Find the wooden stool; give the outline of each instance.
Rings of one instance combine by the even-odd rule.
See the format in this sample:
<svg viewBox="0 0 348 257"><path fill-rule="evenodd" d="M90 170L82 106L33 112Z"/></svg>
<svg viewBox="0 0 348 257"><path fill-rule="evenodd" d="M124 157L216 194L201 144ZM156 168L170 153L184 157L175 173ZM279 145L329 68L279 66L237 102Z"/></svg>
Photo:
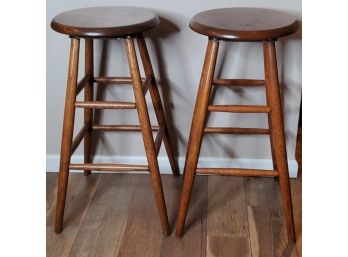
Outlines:
<svg viewBox="0 0 348 257"><path fill-rule="evenodd" d="M279 177L280 186L289 240L293 242L295 238L292 208L285 141L276 59L275 40L280 37L294 33L298 28L298 23L295 18L284 13L265 9L247 8L227 8L204 11L198 14L190 21L190 27L198 33L208 36L209 39L192 121L184 171L184 184L178 214L176 229L176 236L182 236L194 178L196 174L232 175L241 176L270 176ZM270 134L273 164L273 170L259 170L232 168L197 168L203 133L248 134ZM213 79L219 43L226 40L233 41L263 41L265 73L265 80L233 79ZM240 105L209 105L212 86L266 86L267 106ZM268 113L269 129L245 128L205 127L207 112L261 113Z"/></svg>
<svg viewBox="0 0 348 257"><path fill-rule="evenodd" d="M162 104L145 41L142 33L155 27L159 24L159 18L153 13L145 9L128 7L96 7L74 10L62 13L53 18L51 26L55 31L69 35L71 39L71 44L63 127L59 174L56 215L55 230L59 234L62 230L64 211L68 181L69 169L84 170L85 175L89 175L92 170L123 172L130 171L146 171L150 172L157 205L164 235L170 234L165 202L157 159L160 148L163 139L174 176L179 174L178 169L168 131ZM91 164L91 135L92 131L141 131L144 143L148 165L112 164ZM93 70L93 38L107 38L124 39L131 77L95 77ZM105 125L93 124L93 109L137 109L140 125ZM108 84L132 84L135 98L135 102L120 102L98 101L93 98L93 83ZM85 38L85 76L77 83L80 38ZM84 126L73 140L74 117L76 108L84 108ZM84 138L84 164L70 164L70 158L80 143ZM151 126L145 96L149 90L159 126ZM139 51L144 68L145 78L141 78L134 43L136 38ZM84 88L84 101L76 101L76 97ZM155 141L152 137L153 130L158 131Z"/></svg>

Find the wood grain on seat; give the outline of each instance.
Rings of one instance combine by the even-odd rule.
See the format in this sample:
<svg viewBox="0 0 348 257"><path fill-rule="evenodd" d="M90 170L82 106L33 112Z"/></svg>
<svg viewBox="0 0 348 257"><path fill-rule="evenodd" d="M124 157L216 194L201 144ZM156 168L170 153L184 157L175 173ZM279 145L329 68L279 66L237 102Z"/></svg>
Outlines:
<svg viewBox="0 0 348 257"><path fill-rule="evenodd" d="M157 15L147 9L134 7L119 7L115 6L111 7L108 6L104 7L95 7L78 9L65 12L58 15L52 19L51 26L55 31L75 37L87 37L100 38L121 37L138 34L156 27L159 23L159 19Z"/></svg>
<svg viewBox="0 0 348 257"><path fill-rule="evenodd" d="M270 39L274 39L294 33L298 29L299 25L295 17L283 12L265 9L255 8L224 8L218 9L208 10L197 14L191 19L190 24L191 29L199 33L210 37L223 39L225 40L248 41L261 41Z"/></svg>

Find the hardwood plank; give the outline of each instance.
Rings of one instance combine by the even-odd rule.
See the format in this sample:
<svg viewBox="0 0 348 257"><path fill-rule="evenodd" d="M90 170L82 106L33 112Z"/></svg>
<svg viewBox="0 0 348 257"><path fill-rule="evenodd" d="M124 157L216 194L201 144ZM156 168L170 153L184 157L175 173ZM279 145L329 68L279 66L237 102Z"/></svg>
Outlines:
<svg viewBox="0 0 348 257"><path fill-rule="evenodd" d="M138 177L137 175L117 174L103 174L97 190L92 201L89 209L79 231L69 256L101 256L105 257L114 256L125 221L129 202Z"/></svg>
<svg viewBox="0 0 348 257"><path fill-rule="evenodd" d="M50 173L46 173L46 211L50 208L56 196L57 189L57 185L58 173L48 172Z"/></svg>
<svg viewBox="0 0 348 257"><path fill-rule="evenodd" d="M67 196L65 211L63 229L70 226L79 226L81 225L97 187L100 179L100 174L93 174L93 176L89 176L87 177L80 173L70 173ZM56 198L47 212L47 226L54 226L55 218Z"/></svg>
<svg viewBox="0 0 348 257"><path fill-rule="evenodd" d="M118 245L115 256L139 257L137 256L148 257L146 256L153 257L160 256L160 249L163 238L161 225L154 197L150 176L140 174L132 195L129 205L126 222L122 232L122 238Z"/></svg>
<svg viewBox="0 0 348 257"><path fill-rule="evenodd" d="M222 236L245 237L249 237L247 214L245 202L244 181L242 177L233 177L209 176L208 185L208 205L207 228L207 232L208 236Z"/></svg>
<svg viewBox="0 0 348 257"><path fill-rule="evenodd" d="M191 197L191 202L188 213L185 232L182 238L176 238L173 232L169 237L163 238L163 242L161 248L161 257L174 257L178 256L197 257L205 256L206 246L206 220L208 188L208 176L196 176ZM167 175L162 177L163 184L166 193L165 195L167 202L169 219L171 224L171 228L174 229L174 225L178 209L178 205L182 190L183 178L177 178Z"/></svg>
<svg viewBox="0 0 348 257"><path fill-rule="evenodd" d="M250 233L250 239L252 255L254 257L260 257L264 256L271 257L276 257L297 256L295 252L292 251L293 245L288 243L285 221L283 215L279 209L274 209L269 207L259 206L248 206L248 214Z"/></svg>
<svg viewBox="0 0 348 257"><path fill-rule="evenodd" d="M252 255L254 257L260 257L264 256L271 257L276 257L297 256L296 251L294 251L294 245L288 243L285 220L282 211L278 182L270 178L245 178L246 198L247 206L250 237L250 243Z"/></svg>
<svg viewBox="0 0 348 257"><path fill-rule="evenodd" d="M46 256L49 257L64 257L68 256L72 246L77 234L79 228L77 227L67 227L63 229L62 233L58 234L55 233L54 228L53 226L50 226L46 228Z"/></svg>
<svg viewBox="0 0 348 257"><path fill-rule="evenodd" d="M251 254L249 246L249 238L230 237L208 236L207 243L207 257L228 257L232 256L235 257L251 257Z"/></svg>
<svg viewBox="0 0 348 257"><path fill-rule="evenodd" d="M277 183L274 179L270 178L256 177L245 177L244 180L245 184L246 204L252 206L266 206L276 208L274 207L279 206L278 202L280 201L280 196L277 190Z"/></svg>

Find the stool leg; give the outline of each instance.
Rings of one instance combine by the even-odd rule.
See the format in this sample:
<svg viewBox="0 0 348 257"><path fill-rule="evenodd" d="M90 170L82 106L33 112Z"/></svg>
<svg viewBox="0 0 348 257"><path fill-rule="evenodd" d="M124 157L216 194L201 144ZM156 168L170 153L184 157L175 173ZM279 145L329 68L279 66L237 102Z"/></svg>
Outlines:
<svg viewBox="0 0 348 257"><path fill-rule="evenodd" d="M74 120L75 112L76 90L78 70L79 54L79 48L80 40L77 38L72 38L71 42L69 66L66 97L63 126L61 148L60 163L58 183L57 200L56 212L55 229L56 234L62 231L65 203L68 183L69 168L71 153L73 134Z"/></svg>
<svg viewBox="0 0 348 257"><path fill-rule="evenodd" d="M286 147L281 103L277 69L276 53L274 41L264 42L264 55L265 71L266 91L268 103L271 108L270 116L271 128L271 136L273 141L276 165L278 169L281 195L289 241L291 242L295 242L295 235L293 215L290 184L288 171Z"/></svg>
<svg viewBox="0 0 348 257"><path fill-rule="evenodd" d="M277 167L275 159L276 159L275 155L275 151L272 137L270 134L270 142L271 152L272 158L273 170L278 170ZM269 130L272 131L271 118L269 113L268 115L268 120ZM274 177L274 180L278 181L278 177ZM268 98L267 101L268 102L269 102Z"/></svg>
<svg viewBox="0 0 348 257"><path fill-rule="evenodd" d="M152 66L145 40L142 34L137 39L138 46L142 61L146 77L151 78L151 85L149 89L158 123L160 127L163 127L163 140L174 177L180 175L176 159L175 158L171 140L169 134L162 103L158 89L157 83L155 77Z"/></svg>
<svg viewBox="0 0 348 257"><path fill-rule="evenodd" d="M87 84L84 89L84 101L93 101L93 81L94 73L93 50L93 39L89 39L85 38L85 75L91 76L91 78ZM84 163L91 163L91 135L92 131L93 113L93 108L84 108L84 124L86 124L90 127L84 137ZM91 174L91 171L85 170L83 174L87 176Z"/></svg>
<svg viewBox="0 0 348 257"><path fill-rule="evenodd" d="M206 54L196 101L192 122L185 164L184 173L184 183L180 202L176 226L176 236L182 236L189 203L190 198L198 161L202 140L206 117L212 85L219 43L219 42L214 39L210 39L207 47Z"/></svg>
<svg viewBox="0 0 348 257"><path fill-rule="evenodd" d="M170 232L165 202L162 185L157 159L150 121L142 86L136 54L133 39L129 37L125 39L127 56L129 64L133 87L138 115L143 138L146 153L151 176L154 191L160 218L162 226L163 233L166 237Z"/></svg>

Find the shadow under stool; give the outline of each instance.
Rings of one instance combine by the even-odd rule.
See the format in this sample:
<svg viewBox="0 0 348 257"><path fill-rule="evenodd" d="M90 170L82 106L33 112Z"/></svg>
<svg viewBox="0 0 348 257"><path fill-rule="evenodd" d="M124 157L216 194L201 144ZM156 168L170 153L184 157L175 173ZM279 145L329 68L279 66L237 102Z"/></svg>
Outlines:
<svg viewBox="0 0 348 257"><path fill-rule="evenodd" d="M68 184L69 169L84 170L84 175L89 175L92 170L121 172L144 171L150 172L154 192L164 236L170 233L165 202L157 158L163 140L166 149L172 170L174 175L179 175L178 169L171 142L160 96L143 33L148 30L155 28L159 23L159 18L153 13L145 9L132 7L93 7L74 10L62 13L53 18L50 26L56 31L70 36L71 42L67 86L62 136L57 199L55 230L59 234L62 230L65 204ZM91 133L95 131L140 131L143 138L148 165L116 164L93 164L91 156ZM122 39L125 45L131 77L94 77L93 39L101 39ZM93 109L136 109L140 125L109 125L93 124ZM135 102L116 102L95 100L93 95L94 89L94 83L109 85L131 84L134 92ZM79 45L81 37L85 42L85 76L78 82ZM74 118L76 108L84 108L84 125L73 140ZM80 164L70 163L71 156L83 139L84 143L84 163ZM145 98L146 92L150 93L158 125L151 125ZM136 40L144 69L145 78L141 78L140 74L134 41ZM77 101L76 96L84 90L84 101ZM153 136L153 131L157 131L156 139Z"/></svg>
<svg viewBox="0 0 348 257"><path fill-rule="evenodd" d="M285 13L271 10L254 8L225 8L205 11L197 14L191 19L190 24L191 29L198 33L209 37L208 43L193 116L186 157L184 172L184 184L178 214L176 226L176 236L182 236L194 179L196 174L228 175L243 176L273 176L279 178L281 196L286 223L288 238L290 242L294 242L295 238L293 214L288 169L283 119L277 68L275 41L279 38L296 32L299 26L295 18ZM246 134L268 134L270 138L273 164L273 170L265 170L230 168L197 168L203 133ZM214 72L220 40L222 41L263 42L265 80L240 79L214 79ZM267 102L267 106L243 105L209 105L213 86L265 86ZM267 113L269 129L251 128L206 127L207 112L254 113Z"/></svg>

